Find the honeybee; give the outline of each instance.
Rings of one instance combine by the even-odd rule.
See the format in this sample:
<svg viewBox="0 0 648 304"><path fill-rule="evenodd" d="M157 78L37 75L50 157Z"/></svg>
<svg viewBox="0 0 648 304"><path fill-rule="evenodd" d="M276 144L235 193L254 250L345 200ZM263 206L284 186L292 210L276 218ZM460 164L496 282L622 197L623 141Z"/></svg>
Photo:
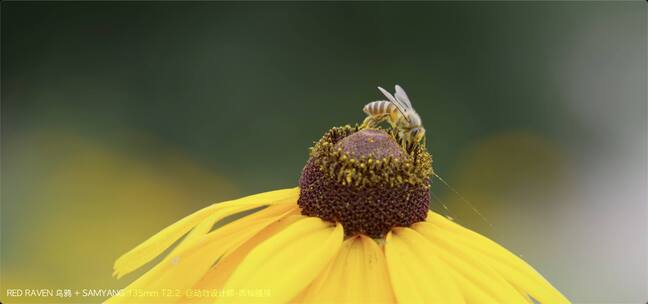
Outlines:
<svg viewBox="0 0 648 304"><path fill-rule="evenodd" d="M381 87L377 87L385 96L388 100L373 101L364 106L363 111L367 116L359 128L373 128L382 122L386 120L397 133L402 140L403 147L407 148L419 143L425 139L425 129L423 128L421 119L412 106L411 102L403 89L399 85L395 85L395 94L393 95Z"/></svg>

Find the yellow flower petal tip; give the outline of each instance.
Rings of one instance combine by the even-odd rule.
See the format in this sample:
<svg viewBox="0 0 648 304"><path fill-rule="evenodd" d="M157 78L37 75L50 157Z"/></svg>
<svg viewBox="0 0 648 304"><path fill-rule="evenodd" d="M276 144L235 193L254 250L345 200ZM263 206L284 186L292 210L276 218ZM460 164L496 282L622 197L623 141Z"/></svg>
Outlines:
<svg viewBox="0 0 648 304"><path fill-rule="evenodd" d="M267 205L274 205L284 203L295 203L298 197L298 188L292 188L290 189L278 190L250 196L235 200L211 205L184 218L159 232L142 243L116 260L114 267L114 276L120 278L149 262L171 246L183 236L194 229L202 223L202 230L209 229L216 222L231 215L244 211Z"/></svg>

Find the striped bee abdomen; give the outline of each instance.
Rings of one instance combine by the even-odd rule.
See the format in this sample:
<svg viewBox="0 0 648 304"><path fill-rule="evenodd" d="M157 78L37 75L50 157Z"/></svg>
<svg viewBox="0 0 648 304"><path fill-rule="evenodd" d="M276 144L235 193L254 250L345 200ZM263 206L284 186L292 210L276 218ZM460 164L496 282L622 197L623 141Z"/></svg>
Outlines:
<svg viewBox="0 0 648 304"><path fill-rule="evenodd" d="M373 116L377 115L388 114L392 112L395 108L395 107L391 102L387 101L373 101L364 106L363 111L365 113L368 115Z"/></svg>

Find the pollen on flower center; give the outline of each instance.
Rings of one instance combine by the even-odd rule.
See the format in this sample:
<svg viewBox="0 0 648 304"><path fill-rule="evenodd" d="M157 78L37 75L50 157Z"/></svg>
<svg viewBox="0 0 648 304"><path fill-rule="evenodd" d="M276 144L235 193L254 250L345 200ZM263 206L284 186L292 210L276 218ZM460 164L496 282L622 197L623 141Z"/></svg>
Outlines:
<svg viewBox="0 0 648 304"><path fill-rule="evenodd" d="M346 235L364 234L376 238L381 238L392 228L397 226L406 227L426 219L429 203L429 178L432 172L432 158L423 147L418 146L407 152L399 145L394 137L383 130L375 129L359 130L348 126L330 129L316 144L312 149L310 158L303 170L300 180L300 196L298 202L304 215L316 216L328 221L338 222L342 224Z"/></svg>

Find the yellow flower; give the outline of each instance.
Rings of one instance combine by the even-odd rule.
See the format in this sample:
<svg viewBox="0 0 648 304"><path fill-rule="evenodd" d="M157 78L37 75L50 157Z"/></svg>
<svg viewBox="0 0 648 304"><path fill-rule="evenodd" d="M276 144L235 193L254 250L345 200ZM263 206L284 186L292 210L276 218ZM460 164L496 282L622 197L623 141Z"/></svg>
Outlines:
<svg viewBox="0 0 648 304"><path fill-rule="evenodd" d="M315 146L300 179L300 187L268 192L209 206L171 225L121 257L115 262L115 276L120 277L141 267L178 243L159 263L124 289L122 293L109 299L107 303L245 303L504 303L568 303L567 299L527 263L496 243L429 210L429 177L432 173L431 158L423 147L418 146L406 151L397 144L397 139L383 131L342 127L331 129ZM263 207L258 211L213 230L216 223L230 216Z"/></svg>

